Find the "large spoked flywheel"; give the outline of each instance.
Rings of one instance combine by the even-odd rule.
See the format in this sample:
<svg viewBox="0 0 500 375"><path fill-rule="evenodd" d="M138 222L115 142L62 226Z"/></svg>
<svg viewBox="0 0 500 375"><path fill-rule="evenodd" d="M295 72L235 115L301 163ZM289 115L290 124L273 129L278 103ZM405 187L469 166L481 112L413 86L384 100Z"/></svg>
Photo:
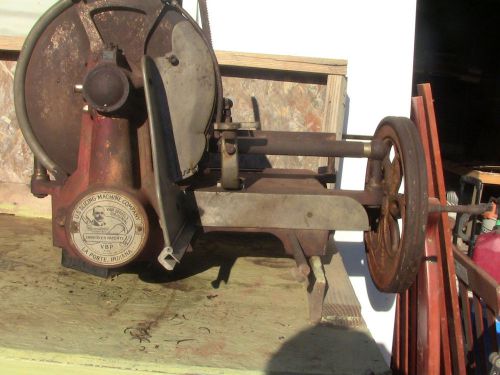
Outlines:
<svg viewBox="0 0 500 375"><path fill-rule="evenodd" d="M382 160L369 160L366 175L366 188L374 187L381 188L383 192L383 201L380 209L372 211L370 216L371 226L371 231L365 233L365 244L369 269L373 280L378 289L385 292L402 292L412 285L423 257L428 205L426 164L423 150L419 135L415 126L409 119L400 117L387 117L381 121L374 135L374 140L379 140L383 142L386 148L386 154Z"/></svg>
<svg viewBox="0 0 500 375"><path fill-rule="evenodd" d="M196 24L175 1L149 0L60 0L39 20L26 40L18 64L15 81L15 92L16 110L24 136L39 161L56 176L72 174L77 166L82 110L85 104L80 93L75 92L75 88L82 84L87 73L108 49L116 48L119 52L117 65L129 72L127 77L136 96L144 96L141 60L146 55L153 59L169 59L182 76L182 71L199 71L198 66L186 65L210 59L210 64L203 67L210 70L210 86L204 93L200 103L201 94L186 95L183 91L177 94L183 98L169 98L169 106L178 108L176 101L181 102L186 113L195 113L197 118L192 120L202 132L207 130L214 110L219 107L215 102L221 101L220 78L213 50ZM148 119L144 99L130 101L132 118L139 126ZM173 54L174 49L187 58L183 60ZM204 145L200 145L194 158L203 151ZM185 39L191 41L186 47Z"/></svg>

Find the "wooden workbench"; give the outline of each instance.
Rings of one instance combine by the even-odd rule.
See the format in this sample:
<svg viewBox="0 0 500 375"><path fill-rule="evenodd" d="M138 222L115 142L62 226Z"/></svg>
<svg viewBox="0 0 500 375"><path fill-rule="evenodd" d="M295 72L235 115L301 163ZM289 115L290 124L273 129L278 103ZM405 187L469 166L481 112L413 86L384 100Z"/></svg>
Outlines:
<svg viewBox="0 0 500 375"><path fill-rule="evenodd" d="M105 280L64 268L59 265L60 252L51 245L50 220L29 219L0 214L0 367L2 374L176 374L362 374L370 369L376 374L383 374L388 370L376 345L364 325L354 328L340 328L333 325L309 325L308 320L307 301L304 286L293 280L290 271L294 261L280 257L282 250L279 242L267 236L212 236L198 241L193 254L188 255L172 277L146 268ZM243 256L235 259L236 252Z"/></svg>

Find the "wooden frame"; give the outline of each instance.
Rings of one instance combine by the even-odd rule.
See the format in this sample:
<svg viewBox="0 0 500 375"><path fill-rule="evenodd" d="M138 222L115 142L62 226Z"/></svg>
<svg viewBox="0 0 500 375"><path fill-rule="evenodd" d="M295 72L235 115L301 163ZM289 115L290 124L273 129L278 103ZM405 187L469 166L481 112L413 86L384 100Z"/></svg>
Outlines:
<svg viewBox="0 0 500 375"><path fill-rule="evenodd" d="M1 36L0 34L0 51L14 51L12 52L20 51L23 45L25 38L26 37L20 36Z"/></svg>

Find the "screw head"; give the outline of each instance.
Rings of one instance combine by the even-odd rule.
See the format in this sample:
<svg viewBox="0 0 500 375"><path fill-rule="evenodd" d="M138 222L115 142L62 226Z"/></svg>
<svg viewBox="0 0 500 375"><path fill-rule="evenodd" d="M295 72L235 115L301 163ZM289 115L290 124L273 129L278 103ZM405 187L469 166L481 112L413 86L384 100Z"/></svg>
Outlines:
<svg viewBox="0 0 500 375"><path fill-rule="evenodd" d="M225 148L226 146L226 152L230 155L232 155L236 153L236 149L235 145L226 143Z"/></svg>
<svg viewBox="0 0 500 375"><path fill-rule="evenodd" d="M77 84L75 85L74 86L74 92L77 93L82 93L83 91L83 84Z"/></svg>
<svg viewBox="0 0 500 375"><path fill-rule="evenodd" d="M174 66L177 66L179 64L179 60L176 55L170 55L168 59L170 63Z"/></svg>

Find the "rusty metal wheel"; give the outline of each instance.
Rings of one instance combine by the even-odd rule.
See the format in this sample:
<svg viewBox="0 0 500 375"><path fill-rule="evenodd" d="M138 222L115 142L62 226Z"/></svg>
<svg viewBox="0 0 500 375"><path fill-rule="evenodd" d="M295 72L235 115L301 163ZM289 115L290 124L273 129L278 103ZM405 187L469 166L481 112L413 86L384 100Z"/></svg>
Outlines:
<svg viewBox="0 0 500 375"><path fill-rule="evenodd" d="M418 132L415 126L409 119L401 117L387 117L382 120L374 134L374 139L383 141L386 147L386 154L382 160L368 160L366 176L366 189L383 189L383 201L381 207L369 210L371 230L365 233L364 238L369 270L375 285L380 291L397 293L405 290L413 284L424 253L425 230L427 219L428 202L426 166L424 152Z"/></svg>
<svg viewBox="0 0 500 375"><path fill-rule="evenodd" d="M53 5L37 22L26 39L17 64L14 82L14 98L17 116L22 133L37 159L57 179L64 179L76 170L80 141L82 112L85 102L75 88L83 84L88 68L97 61L105 46L117 46L121 52L122 65L127 71L135 93L133 122L139 127L145 122L143 104L143 82L141 60L145 54L152 58L163 58L173 51L173 31L177 25L189 23L189 31L206 46L212 60L216 85L216 102L212 106L219 123L222 115L222 83L214 51L197 24L182 7L166 1L122 0L96 0L90 1L60 0ZM207 132L212 123L212 112L206 121Z"/></svg>

